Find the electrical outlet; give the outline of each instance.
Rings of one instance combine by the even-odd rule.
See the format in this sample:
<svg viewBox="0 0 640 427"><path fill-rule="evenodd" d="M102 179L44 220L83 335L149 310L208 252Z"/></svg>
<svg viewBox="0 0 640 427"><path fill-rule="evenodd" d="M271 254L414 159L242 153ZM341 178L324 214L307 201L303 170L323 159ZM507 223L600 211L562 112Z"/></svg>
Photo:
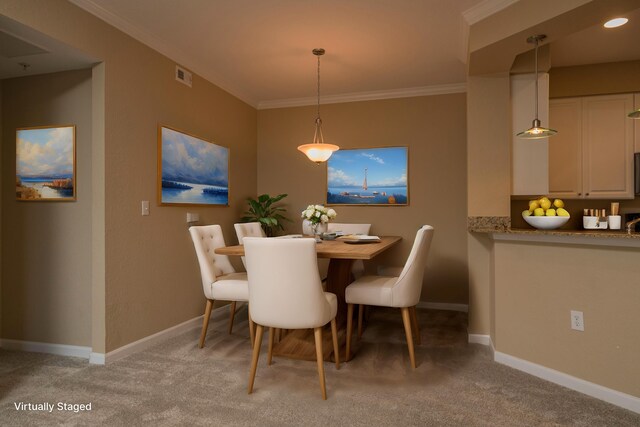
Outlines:
<svg viewBox="0 0 640 427"><path fill-rule="evenodd" d="M571 310L571 327L573 330L584 331L584 322L583 313L584 312Z"/></svg>

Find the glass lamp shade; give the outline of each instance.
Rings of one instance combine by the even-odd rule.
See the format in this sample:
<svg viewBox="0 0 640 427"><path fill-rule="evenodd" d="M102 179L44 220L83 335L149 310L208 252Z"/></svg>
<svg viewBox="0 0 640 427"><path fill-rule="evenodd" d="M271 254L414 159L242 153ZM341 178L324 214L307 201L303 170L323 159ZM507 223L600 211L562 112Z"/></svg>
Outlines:
<svg viewBox="0 0 640 427"><path fill-rule="evenodd" d="M333 152L339 150L339 148L337 145L322 143L312 143L310 144L305 144L298 147L298 150L305 154L310 160L319 164L319 163L327 161L331 156Z"/></svg>
<svg viewBox="0 0 640 427"><path fill-rule="evenodd" d="M545 128L541 126L540 120L535 119L531 128L528 129L517 134L517 137L525 139L540 139L552 136L558 133L557 131L549 128Z"/></svg>
<svg viewBox="0 0 640 427"><path fill-rule="evenodd" d="M640 109L636 109L638 110L633 111L627 115L629 116L627 117L634 119L640 119Z"/></svg>

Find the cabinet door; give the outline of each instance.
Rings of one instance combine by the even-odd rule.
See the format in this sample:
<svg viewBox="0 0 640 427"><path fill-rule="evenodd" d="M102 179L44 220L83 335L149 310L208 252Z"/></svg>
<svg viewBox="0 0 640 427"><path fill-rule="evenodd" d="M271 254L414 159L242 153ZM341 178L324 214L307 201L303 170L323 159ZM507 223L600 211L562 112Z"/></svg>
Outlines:
<svg viewBox="0 0 640 427"><path fill-rule="evenodd" d="M628 119L627 115L633 108L633 95L629 94L583 97L583 190L587 198L634 198L633 179L633 120Z"/></svg>
<svg viewBox="0 0 640 427"><path fill-rule="evenodd" d="M549 126L559 132L549 139L549 194L554 197L563 198L579 198L583 196L582 191L582 99L578 98L550 99Z"/></svg>

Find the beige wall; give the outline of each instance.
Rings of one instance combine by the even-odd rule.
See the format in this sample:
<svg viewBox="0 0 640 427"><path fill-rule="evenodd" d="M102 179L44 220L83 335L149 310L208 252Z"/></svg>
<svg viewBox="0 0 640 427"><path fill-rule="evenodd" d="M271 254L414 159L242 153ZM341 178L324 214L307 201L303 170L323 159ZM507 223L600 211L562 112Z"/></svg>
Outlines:
<svg viewBox="0 0 640 427"><path fill-rule="evenodd" d="M495 242L495 304L496 329L494 343L498 351L536 363L640 398L640 342L637 327L640 323L640 313L638 306L640 291L637 278L640 277L639 250L635 248L589 247L568 245ZM585 332L570 330L570 310L578 310L584 313Z"/></svg>
<svg viewBox="0 0 640 427"><path fill-rule="evenodd" d="M577 66L552 68L549 73L550 77L550 98L555 98L606 94L640 92L640 60L632 61L585 65Z"/></svg>
<svg viewBox="0 0 640 427"><path fill-rule="evenodd" d="M174 80L175 63L66 1L60 0L35 1L7 0L0 3L0 13L72 46L104 62L104 69L95 71L104 79L104 134L94 134L94 139L104 137L104 186L104 199L94 200L93 217L103 218L104 223L94 223L94 232L105 232L93 239L104 238L104 247L94 251L97 257L104 256L104 276L94 272L95 293L104 292L104 342L93 342L93 350L99 352L109 351L203 314L204 302L197 262L187 230L186 212L198 212L202 224L221 223L228 240L233 241L233 224L241 215L246 197L256 195L256 110L194 74L193 89ZM157 127L158 123L173 126L230 148L230 207L160 207L156 205ZM151 200L151 216L140 216L141 200ZM102 307L94 300L94 314ZM101 259L93 259L94 265L100 266Z"/></svg>
<svg viewBox="0 0 640 427"><path fill-rule="evenodd" d="M637 334L633 326L639 322L636 306L639 299L636 283L638 275L637 250L527 244L496 243L481 235L471 235L469 240L470 296L470 333L490 334L497 350L622 392L639 396L637 362L639 355ZM594 24L604 12L623 11L637 8L637 1L609 1L541 2L533 0L522 0L470 28L470 53L468 101L469 215L509 215L509 193L504 191L509 182L509 166L501 160L508 157L510 146L503 141L504 134L510 139L511 119L502 114L506 105L499 89L496 95L492 94L490 81L477 81L478 71L502 64L498 71L507 72L517 54L527 49L524 39L531 34L546 33L553 37L560 37ZM571 309L584 310L586 331L581 334L569 330L569 313ZM493 122L492 132L482 122L482 107L496 110L500 117ZM497 177L494 187L485 183L474 188L472 183L490 169L490 176ZM487 207L483 199L493 188L497 193L486 197L499 203L498 207ZM530 7L537 7L534 15L516 13ZM490 165L491 159L486 153L493 153L497 161ZM495 62L495 55L508 57ZM482 303L477 304L474 295L478 295ZM566 8L565 14L558 8Z"/></svg>
<svg viewBox="0 0 640 427"><path fill-rule="evenodd" d="M2 338L84 346L91 346L91 189L92 185L91 164L91 70L75 71L11 79L2 81L2 104L12 107L3 111L2 180L2 303ZM17 202L15 195L15 159L16 153L15 136L16 128L65 124L76 125L77 202Z"/></svg>
<svg viewBox="0 0 640 427"><path fill-rule="evenodd" d="M423 288L422 300L452 303L467 303L466 181L465 94L453 94L377 101L322 105L321 111L325 141L338 144L342 148L360 148L394 146L409 146L410 207L370 207L336 206L338 214L336 222L359 222L372 224L371 234L400 235L403 239L400 246L378 257L377 263L389 265L404 265L419 225L430 224L436 228ZM324 203L326 199L326 165L316 166L295 148L312 140L314 128L315 107L300 107L258 111L258 193L288 193L287 204L289 217L294 221L287 226L287 232L297 233L301 231L300 211L311 203Z"/></svg>

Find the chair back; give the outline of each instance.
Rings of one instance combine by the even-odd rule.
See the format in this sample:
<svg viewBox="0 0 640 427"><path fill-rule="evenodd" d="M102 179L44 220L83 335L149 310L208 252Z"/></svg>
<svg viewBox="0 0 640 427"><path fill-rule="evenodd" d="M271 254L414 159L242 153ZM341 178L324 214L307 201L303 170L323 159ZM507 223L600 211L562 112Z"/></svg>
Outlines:
<svg viewBox="0 0 640 427"><path fill-rule="evenodd" d="M345 234L355 234L368 235L372 224L344 223L330 223L328 225L328 232L342 231ZM365 266L363 260L353 260L352 273L356 279L362 276L365 271ZM328 260L319 260L324 277L326 277L328 270Z"/></svg>
<svg viewBox="0 0 640 427"><path fill-rule="evenodd" d="M220 225L207 225L205 226L191 226L189 230L195 249L199 263L203 286L205 294L208 298L212 283L216 281L216 277L235 272L235 270L226 255L215 254L214 249L221 247L225 247L225 242Z"/></svg>
<svg viewBox="0 0 640 427"><path fill-rule="evenodd" d="M243 239L246 237L267 237L259 222L250 222L248 223L238 223L234 224L235 231L240 245L243 245Z"/></svg>
<svg viewBox="0 0 640 427"><path fill-rule="evenodd" d="M342 223L335 223L329 222L327 231L330 232L341 231L347 234L356 234L369 235L371 224Z"/></svg>
<svg viewBox="0 0 640 427"><path fill-rule="evenodd" d="M252 319L260 325L288 329L312 328L322 326L331 320L331 309L322 289L317 264L316 244L314 239L307 238L293 239L281 239L246 237L244 242L249 284L249 301Z"/></svg>
<svg viewBox="0 0 640 427"><path fill-rule="evenodd" d="M235 229L239 244L243 246L243 239L246 237L267 237L260 223L258 222L250 222L248 223L237 223L233 225ZM247 268L245 256L242 256L241 259L246 271Z"/></svg>
<svg viewBox="0 0 640 427"><path fill-rule="evenodd" d="M428 225L424 225L418 231L411 251L404 267L392 291L393 295L392 299L394 307L411 307L416 305L419 301L422 288L422 283L429 250L433 236L434 228Z"/></svg>

